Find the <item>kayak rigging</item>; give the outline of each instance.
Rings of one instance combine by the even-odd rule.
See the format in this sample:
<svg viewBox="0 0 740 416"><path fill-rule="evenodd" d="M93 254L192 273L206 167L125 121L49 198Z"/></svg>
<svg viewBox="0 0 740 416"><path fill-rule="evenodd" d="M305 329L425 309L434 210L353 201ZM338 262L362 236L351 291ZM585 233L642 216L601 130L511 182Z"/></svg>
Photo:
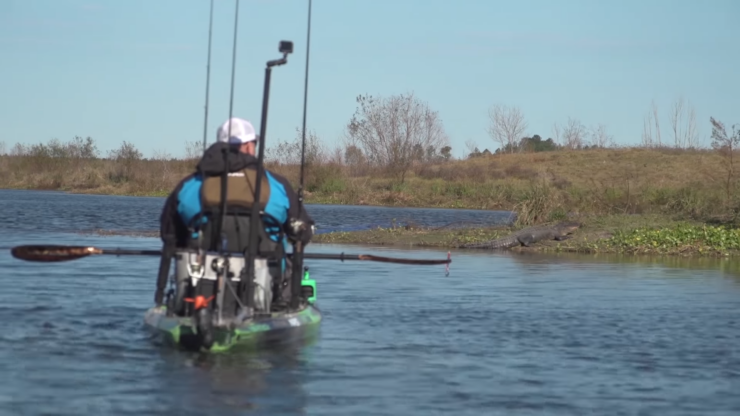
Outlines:
<svg viewBox="0 0 740 416"><path fill-rule="evenodd" d="M232 243L226 239L237 220L230 220L228 227L225 220L230 189L229 146L222 147L224 168L220 175L219 197L212 199L216 212L215 229L206 243L202 226L197 233L197 248L177 248L173 254L164 250L123 250L84 246L30 245L13 247L10 254L21 260L41 262L67 261L94 255L156 255L168 262L173 258L176 266L166 301L160 301L166 285L167 273L160 275L155 296L155 305L146 312L144 320L148 327L164 335L176 344L196 350L223 351L245 341L257 344L271 341L289 332L308 337L322 320L322 314L316 306L316 281L311 279L303 258L322 260L352 260L421 265L444 264L448 267L451 262L450 252L445 260L391 258L366 254L353 255L304 253L304 247L299 238L294 238L292 254L283 249L265 251L262 247L266 237L260 222L271 217L260 207L268 202L259 200L263 197L263 182L267 185L264 161L271 75L273 67L287 64L287 56L293 52L293 42L280 40L279 48L282 58L267 61L265 69L260 133L256 138L258 150L256 169L252 176L247 169L236 174L243 176L254 191L232 188L231 192L241 193L233 198L249 196L247 244L245 250L234 252L228 249ZM292 228L311 226L299 222L304 206L306 128L312 0L308 0L300 181L298 189L298 218L290 219ZM236 55L240 0L235 0L235 9L227 139L231 137L232 129ZM214 0L210 1L203 146L205 155L207 145L211 49ZM281 288L277 287L279 302L273 303L273 274L278 276L279 284L291 282L287 303L283 303ZM282 263L291 260L291 274L287 277ZM279 231L277 247L283 247L284 232ZM267 260L277 260L277 268Z"/></svg>
<svg viewBox="0 0 740 416"><path fill-rule="evenodd" d="M209 26L208 37L208 44L206 78L206 89L205 96L203 138L203 151L205 152L207 145L207 132L208 120L209 98L211 56L212 34L213 16L214 0L210 0Z"/></svg>

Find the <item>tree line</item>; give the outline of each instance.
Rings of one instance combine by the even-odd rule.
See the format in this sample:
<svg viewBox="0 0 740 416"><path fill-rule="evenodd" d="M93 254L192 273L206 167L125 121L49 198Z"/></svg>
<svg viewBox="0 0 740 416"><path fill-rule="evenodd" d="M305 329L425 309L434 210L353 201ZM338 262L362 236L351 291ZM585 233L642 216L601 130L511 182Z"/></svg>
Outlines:
<svg viewBox="0 0 740 416"><path fill-rule="evenodd" d="M342 145L330 151L313 131L307 132L306 161L308 165L319 163L336 163L360 169L364 167L381 169L402 183L413 164L443 162L453 159L450 143L439 113L410 92L386 97L360 95L356 97L356 110L345 126ZM601 123L589 128L576 119L570 117L564 125L554 123L551 137L544 139L538 134L526 135L528 124L520 107L496 104L489 109L488 135L497 146L493 153L487 148L483 150L473 141L466 141L467 152L464 158L475 158L495 154L565 150L582 150L615 146L613 136L609 134L605 125ZM670 124L667 136L661 131L657 105L653 102L643 121L644 127L641 139L641 147L665 147L672 141L672 147L686 149L699 148L699 136L697 132L695 109L685 100L679 97L670 109ZM92 138L76 137L66 144L54 138L46 144L25 145L18 143L9 151L0 142L0 154L61 158L100 158L100 153ZM729 133L722 122L709 118L712 125L711 147L728 156L730 165L734 166L734 152L740 144L740 132L737 125L733 125ZM294 141L280 141L266 149L267 158L273 163L288 165L300 163L301 143L300 129L296 129ZM132 143L124 142L120 148L107 152L107 158L121 162L143 160L143 155ZM187 142L186 147L186 159L197 159L202 151L200 142ZM174 160L173 156L165 151L156 151L151 160Z"/></svg>

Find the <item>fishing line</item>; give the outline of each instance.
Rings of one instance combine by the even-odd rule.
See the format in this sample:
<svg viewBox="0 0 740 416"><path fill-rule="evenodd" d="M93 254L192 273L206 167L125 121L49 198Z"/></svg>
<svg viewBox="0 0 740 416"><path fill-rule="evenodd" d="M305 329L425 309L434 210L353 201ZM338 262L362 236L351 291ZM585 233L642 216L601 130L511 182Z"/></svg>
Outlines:
<svg viewBox="0 0 740 416"><path fill-rule="evenodd" d="M211 0L210 5L209 30L208 41L207 64L206 84L205 105L204 125L203 134L203 151L205 152L207 145L207 129L208 121L210 76L211 56L212 32L213 16L213 12L214 0Z"/></svg>
<svg viewBox="0 0 740 416"><path fill-rule="evenodd" d="M227 144L231 137L232 127L231 121L233 114L234 88L235 84L235 67L237 47L237 43L239 8L240 1L236 0L235 5L234 28L233 42L232 59L232 66L230 92ZM217 238L223 233L223 226L226 209L228 172L229 168L228 159L228 149L224 149L224 171L221 180L221 208L218 223L214 237ZM219 246L217 240L217 247Z"/></svg>
<svg viewBox="0 0 740 416"><path fill-rule="evenodd" d="M234 86L235 82L235 66L237 46L238 19L239 15L239 0L236 0L235 12L234 29L233 45L232 58L232 71L231 76L230 95L229 116L229 120L232 118L233 112ZM232 137L231 136L231 122L229 122L228 138Z"/></svg>
<svg viewBox="0 0 740 416"><path fill-rule="evenodd" d="M300 181L298 195L299 208L298 213L299 219L302 212L303 206L304 173L305 163L306 131L307 107L308 82L309 68L310 42L312 0L308 0L308 13L306 55L304 86L304 102L302 126L302 149L301 158Z"/></svg>

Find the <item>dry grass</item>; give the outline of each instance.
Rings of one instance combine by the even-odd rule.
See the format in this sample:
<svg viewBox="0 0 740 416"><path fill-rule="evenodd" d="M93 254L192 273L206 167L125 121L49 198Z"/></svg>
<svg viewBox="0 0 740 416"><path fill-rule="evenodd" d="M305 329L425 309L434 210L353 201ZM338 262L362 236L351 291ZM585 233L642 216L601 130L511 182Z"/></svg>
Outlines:
<svg viewBox="0 0 740 416"><path fill-rule="evenodd" d="M404 182L399 184L382 171L365 166L347 166L336 160L319 159L307 167L306 199L309 203L355 204L515 210L521 225L561 219L569 215L601 215L658 213L687 219L732 221L736 219L740 204L737 182L733 177L729 199L726 187L727 171L723 154L708 150L685 150L666 148L611 148L494 155L464 160L453 160L415 165ZM64 190L78 192L129 195L165 195L197 164L197 159L181 160L168 158L150 159L120 157L111 159L51 156L44 154L27 154L18 156L0 156L0 187L7 188ZM299 166L271 163L268 167L286 176L297 186Z"/></svg>

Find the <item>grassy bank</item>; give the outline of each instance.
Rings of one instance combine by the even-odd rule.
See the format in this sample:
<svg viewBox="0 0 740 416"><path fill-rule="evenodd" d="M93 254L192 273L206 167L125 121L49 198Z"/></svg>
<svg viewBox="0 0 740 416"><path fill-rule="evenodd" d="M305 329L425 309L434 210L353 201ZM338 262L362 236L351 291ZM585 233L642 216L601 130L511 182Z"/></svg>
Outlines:
<svg viewBox="0 0 740 416"><path fill-rule="evenodd" d="M687 256L740 256L740 230L722 225L709 225L696 221L683 221L664 216L649 215L615 215L603 217L584 217L580 219L582 227L574 233L570 239L563 241L544 241L531 246L509 249L516 251L645 254L657 254ZM480 242L506 236L521 227L463 228L439 227L435 228L413 227L395 227L353 232L338 232L316 235L315 242L326 243L376 245L404 247L436 247L446 249L457 249L461 244Z"/></svg>
<svg viewBox="0 0 740 416"><path fill-rule="evenodd" d="M529 247L517 247L508 250L531 252L546 252L599 253L661 255L700 257L740 257L740 229L722 225L710 225L699 221L683 220L663 215L646 214L638 215L582 216L576 219L583 225L566 241L541 241ZM404 248L423 248L458 249L461 244L482 242L506 236L522 227L516 226L478 227L462 227L452 224L443 227L396 226L349 232L332 232L314 236L313 244L352 244L386 246ZM120 235L159 238L159 231L131 231L96 230L84 232L103 236ZM473 252L490 252L490 250L472 249L461 249Z"/></svg>
<svg viewBox="0 0 740 416"><path fill-rule="evenodd" d="M487 155L461 160L440 160L412 165L403 181L387 176L384 170L358 164L348 165L339 157L313 157L307 169L306 202L313 203L422 207L466 208L517 211L521 225L560 219L569 214L668 214L691 220L708 221L714 219L733 220L740 211L740 195L735 166L725 153L708 150L691 150L667 148L602 148L582 150L561 150L542 152ZM191 172L198 158L174 159L165 154L146 159L129 143L102 159L80 150L85 145L78 139L78 143L38 145L20 149L13 155L0 155L0 188L57 190L86 193L149 196L165 196L182 177ZM299 168L295 165L270 163L269 168L286 176L297 186Z"/></svg>

